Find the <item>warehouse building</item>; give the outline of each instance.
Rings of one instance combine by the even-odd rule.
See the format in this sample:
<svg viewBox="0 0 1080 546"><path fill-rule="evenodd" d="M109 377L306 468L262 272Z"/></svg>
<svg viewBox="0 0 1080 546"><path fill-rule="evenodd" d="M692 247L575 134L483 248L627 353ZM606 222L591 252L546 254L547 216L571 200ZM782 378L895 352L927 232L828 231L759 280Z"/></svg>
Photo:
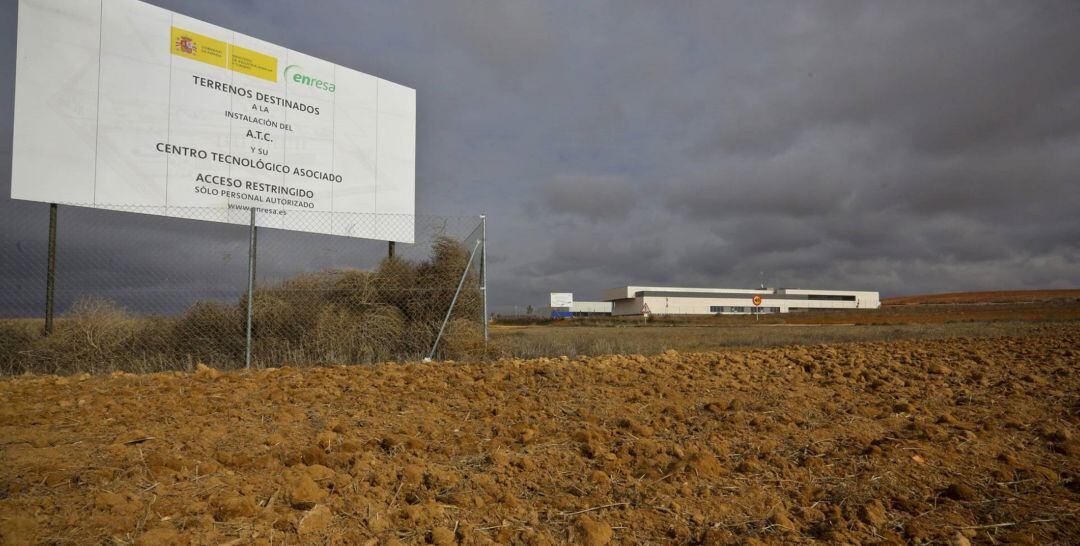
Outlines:
<svg viewBox="0 0 1080 546"><path fill-rule="evenodd" d="M553 293L550 294L550 317L555 318L588 317L595 316L610 316L612 313L612 303L608 301L575 301L572 293Z"/></svg>
<svg viewBox="0 0 1080 546"><path fill-rule="evenodd" d="M870 291L842 291L775 288L743 289L629 286L604 291L602 299L611 302L613 316L626 316L650 314L659 315L680 315L784 313L817 309L875 309L880 307L879 293Z"/></svg>

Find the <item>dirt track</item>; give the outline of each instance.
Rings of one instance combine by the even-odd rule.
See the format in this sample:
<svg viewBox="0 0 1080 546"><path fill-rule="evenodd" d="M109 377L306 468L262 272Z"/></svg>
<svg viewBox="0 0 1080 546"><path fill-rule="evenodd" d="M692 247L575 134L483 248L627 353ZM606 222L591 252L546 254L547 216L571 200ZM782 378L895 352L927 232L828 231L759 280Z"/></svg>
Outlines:
<svg viewBox="0 0 1080 546"><path fill-rule="evenodd" d="M218 373L13 378L0 383L0 534L4 543L236 544L335 543L539 544L832 543L1080 543L1080 322L1041 326L1024 337L860 344L636 357L512 360L491 364L420 364Z"/></svg>

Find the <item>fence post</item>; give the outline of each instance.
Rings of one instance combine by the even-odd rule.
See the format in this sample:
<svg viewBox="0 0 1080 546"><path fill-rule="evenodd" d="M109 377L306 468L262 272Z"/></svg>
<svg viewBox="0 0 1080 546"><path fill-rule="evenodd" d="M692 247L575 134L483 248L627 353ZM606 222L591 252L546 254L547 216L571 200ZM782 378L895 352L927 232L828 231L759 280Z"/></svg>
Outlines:
<svg viewBox="0 0 1080 546"><path fill-rule="evenodd" d="M483 324L483 334L485 342L489 340L488 325L488 302L486 276L487 271L486 266L486 215L481 215L481 243L480 280L481 284L480 288L483 301L483 314L482 318Z"/></svg>
<svg viewBox="0 0 1080 546"><path fill-rule="evenodd" d="M50 203L50 219L48 237L47 275L46 284L46 298L45 321L44 333L46 336L51 334L53 330L54 300L56 269L56 241L58 205L54 203Z"/></svg>
<svg viewBox="0 0 1080 546"><path fill-rule="evenodd" d="M249 264L247 298L246 329L246 343L245 368L251 368L252 338L252 327L255 271L256 263L257 233L257 228L255 222L256 212L253 206L250 210L249 249Z"/></svg>
<svg viewBox="0 0 1080 546"><path fill-rule="evenodd" d="M480 245L482 241L478 240L474 245L469 258L447 312L441 325L435 341L428 357L425 361L429 361L433 359L439 343L457 300L474 258L477 253L477 249Z"/></svg>

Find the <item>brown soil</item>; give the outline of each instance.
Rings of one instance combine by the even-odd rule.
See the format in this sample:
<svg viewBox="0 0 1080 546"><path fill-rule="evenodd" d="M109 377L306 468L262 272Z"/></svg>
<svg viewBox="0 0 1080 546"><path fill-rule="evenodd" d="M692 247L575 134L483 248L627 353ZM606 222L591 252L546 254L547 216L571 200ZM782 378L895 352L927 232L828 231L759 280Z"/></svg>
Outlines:
<svg viewBox="0 0 1080 546"><path fill-rule="evenodd" d="M221 373L203 367L195 373L61 377L21 376L0 382L0 532L1 543L236 544L330 543L353 544L688 544L895 543L1080 544L1080 323L1040 325L1024 337L880 342L686 354L502 361L484 364L402 364Z"/></svg>
<svg viewBox="0 0 1080 546"><path fill-rule="evenodd" d="M1063 289L1059 290L1030 290L969 292L949 293L882 298L883 305L967 304L1025 303L1064 300L1080 301L1080 289Z"/></svg>

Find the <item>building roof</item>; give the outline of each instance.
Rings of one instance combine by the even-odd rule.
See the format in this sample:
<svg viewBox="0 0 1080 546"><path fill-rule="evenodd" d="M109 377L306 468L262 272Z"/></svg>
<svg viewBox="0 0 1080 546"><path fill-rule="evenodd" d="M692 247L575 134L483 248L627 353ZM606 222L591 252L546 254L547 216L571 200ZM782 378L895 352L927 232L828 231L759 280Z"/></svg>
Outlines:
<svg viewBox="0 0 1080 546"><path fill-rule="evenodd" d="M677 287L647 286L629 285L624 287L614 288L603 292L603 299L610 301L622 299L634 298L641 294L646 296L665 297L713 297L738 296L758 294L771 296L784 295L794 296L814 294L819 295L840 295L877 296L879 292L871 291L796 289L779 288L753 289Z"/></svg>

